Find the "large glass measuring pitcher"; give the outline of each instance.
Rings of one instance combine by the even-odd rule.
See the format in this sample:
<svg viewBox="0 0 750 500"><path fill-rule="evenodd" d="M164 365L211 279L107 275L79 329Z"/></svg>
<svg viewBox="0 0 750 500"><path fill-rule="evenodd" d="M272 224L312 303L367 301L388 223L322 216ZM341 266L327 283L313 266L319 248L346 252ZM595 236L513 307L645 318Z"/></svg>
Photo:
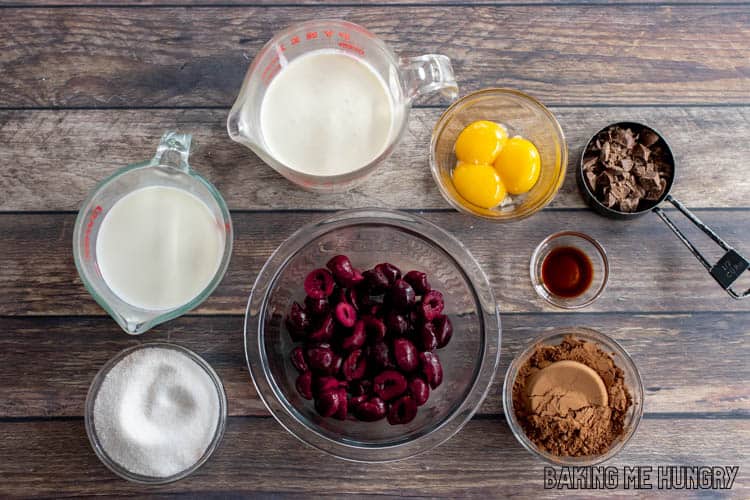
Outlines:
<svg viewBox="0 0 750 500"><path fill-rule="evenodd" d="M399 59L384 42L359 25L339 20L318 20L295 25L275 35L257 55L247 73L238 97L230 112L227 125L229 136L235 141L248 147L266 163L288 179L308 190L327 192L347 190L366 177L376 166L390 155L405 130L412 101L418 96L439 91L451 101L457 97L458 91L449 57L433 54ZM315 175L297 170L283 163L269 148L261 126L261 105L271 82L294 60L311 52L323 50L341 53L363 62L381 78L387 88L392 108L392 123L385 146L380 154L366 164L354 170L333 175Z"/></svg>
<svg viewBox="0 0 750 500"><path fill-rule="evenodd" d="M162 136L155 156L151 160L126 166L99 184L84 201L76 219L73 238L73 250L75 263L82 282L95 299L128 334L140 334L158 324L177 317L194 308L207 298L220 282L227 268L232 250L233 232L229 211L219 192L204 178L192 170L188 163L191 135L168 132ZM146 188L160 188L161 202L129 205L130 214L136 212L145 213L143 224L149 229L159 227L158 235L173 233L185 234L190 231L198 231L192 236L200 241L203 237L211 237L215 243L211 266L195 295L178 304L165 307L150 307L127 301L115 292L105 279L102 272L103 256L98 254L103 246L98 244L103 223L115 205L129 195L141 193ZM144 241L131 235L119 226L118 242L126 241L138 249L150 250L153 246L167 262L178 260L180 239L173 234L168 234L162 239ZM163 203L165 191L190 199L196 204L204 206L204 226L189 226L195 212L188 212L173 203L167 207L185 215L181 220L164 214ZM138 272L130 267L124 268L124 273L139 277ZM162 225L150 224L151 219L161 218ZM160 267L164 260L145 261ZM177 275L170 284L182 283ZM183 224L184 219L188 219L188 225Z"/></svg>

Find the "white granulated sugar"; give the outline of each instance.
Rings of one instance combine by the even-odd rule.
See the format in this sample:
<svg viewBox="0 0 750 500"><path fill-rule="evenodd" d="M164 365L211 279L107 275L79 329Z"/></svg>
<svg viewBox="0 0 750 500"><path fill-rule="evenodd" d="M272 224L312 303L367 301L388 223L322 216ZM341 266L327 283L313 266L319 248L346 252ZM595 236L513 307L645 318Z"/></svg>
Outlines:
<svg viewBox="0 0 750 500"><path fill-rule="evenodd" d="M184 353L168 348L153 347L135 351L124 358L111 369L100 387L94 403L94 428L104 451L111 459L130 472L153 477L169 477L194 465L209 447L220 419L220 402L215 385L204 369Z"/></svg>

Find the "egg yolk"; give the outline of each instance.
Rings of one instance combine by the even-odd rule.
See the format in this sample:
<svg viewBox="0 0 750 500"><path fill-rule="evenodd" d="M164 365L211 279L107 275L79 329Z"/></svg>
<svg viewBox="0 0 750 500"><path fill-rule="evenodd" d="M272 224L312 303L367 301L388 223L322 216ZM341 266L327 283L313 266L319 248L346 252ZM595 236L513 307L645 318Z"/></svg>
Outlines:
<svg viewBox="0 0 750 500"><path fill-rule="evenodd" d="M486 208L491 208L496 206L503 201L507 194L506 189L493 166L486 164L474 164L459 162L453 172L453 183L459 194L465 199L474 205Z"/></svg>
<svg viewBox="0 0 750 500"><path fill-rule="evenodd" d="M533 143L521 137L514 137L507 140L494 162L494 166L508 192L515 195L526 193L534 186L540 175L541 166L539 152Z"/></svg>
<svg viewBox="0 0 750 500"><path fill-rule="evenodd" d="M507 133L504 127L494 122L482 120L474 122L467 126L459 135L455 143L455 153L458 160L462 162L480 164L491 165L498 155L507 139Z"/></svg>

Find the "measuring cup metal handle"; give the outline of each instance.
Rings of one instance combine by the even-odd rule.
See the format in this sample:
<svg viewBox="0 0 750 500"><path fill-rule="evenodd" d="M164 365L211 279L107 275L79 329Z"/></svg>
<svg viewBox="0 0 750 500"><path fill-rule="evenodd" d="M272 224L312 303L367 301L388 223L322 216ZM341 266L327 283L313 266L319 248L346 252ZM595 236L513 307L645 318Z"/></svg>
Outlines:
<svg viewBox="0 0 750 500"><path fill-rule="evenodd" d="M735 299L741 299L750 296L750 288L743 293L739 293L732 289L731 285L750 267L750 262L730 246L720 237L681 203L670 195L666 195L665 200L670 202L674 207L688 218L694 225L700 229L721 247L725 252L718 262L712 265L705 257L680 230L663 210L658 207L653 210L667 225L680 240L702 264L729 295Z"/></svg>
<svg viewBox="0 0 750 500"><path fill-rule="evenodd" d="M451 102L458 97L458 88L451 62L447 56L438 54L428 54L416 57L401 57L399 63L400 69L404 83L407 97L410 101L420 96L438 91Z"/></svg>
<svg viewBox="0 0 750 500"><path fill-rule="evenodd" d="M163 134L160 140L154 160L154 164L174 167L187 172L190 169L188 161L190 151L192 136L189 134L184 134L173 131L168 131Z"/></svg>

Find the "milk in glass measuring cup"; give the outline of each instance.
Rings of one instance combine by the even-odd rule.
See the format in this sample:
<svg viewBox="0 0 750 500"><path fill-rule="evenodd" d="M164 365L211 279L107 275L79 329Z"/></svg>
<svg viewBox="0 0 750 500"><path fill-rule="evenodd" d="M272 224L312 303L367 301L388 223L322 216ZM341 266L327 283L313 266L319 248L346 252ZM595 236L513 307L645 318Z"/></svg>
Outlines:
<svg viewBox="0 0 750 500"><path fill-rule="evenodd" d="M222 197L210 183L191 169L188 163L191 135L168 132L163 135L153 160L126 166L103 181L85 200L76 220L73 239L74 260L82 281L94 298L128 334L139 334L158 324L181 315L200 304L216 287L224 275L231 255L233 232L229 212Z"/></svg>
<svg viewBox="0 0 750 500"><path fill-rule="evenodd" d="M247 73L238 97L228 117L228 133L233 140L250 148L266 163L294 183L312 191L342 191L352 187L373 171L378 164L390 155L405 129L412 100L417 96L438 91L452 101L459 94L450 61L446 56L433 54L400 59L378 38L361 26L340 20L318 20L293 26L277 34L259 52Z"/></svg>

